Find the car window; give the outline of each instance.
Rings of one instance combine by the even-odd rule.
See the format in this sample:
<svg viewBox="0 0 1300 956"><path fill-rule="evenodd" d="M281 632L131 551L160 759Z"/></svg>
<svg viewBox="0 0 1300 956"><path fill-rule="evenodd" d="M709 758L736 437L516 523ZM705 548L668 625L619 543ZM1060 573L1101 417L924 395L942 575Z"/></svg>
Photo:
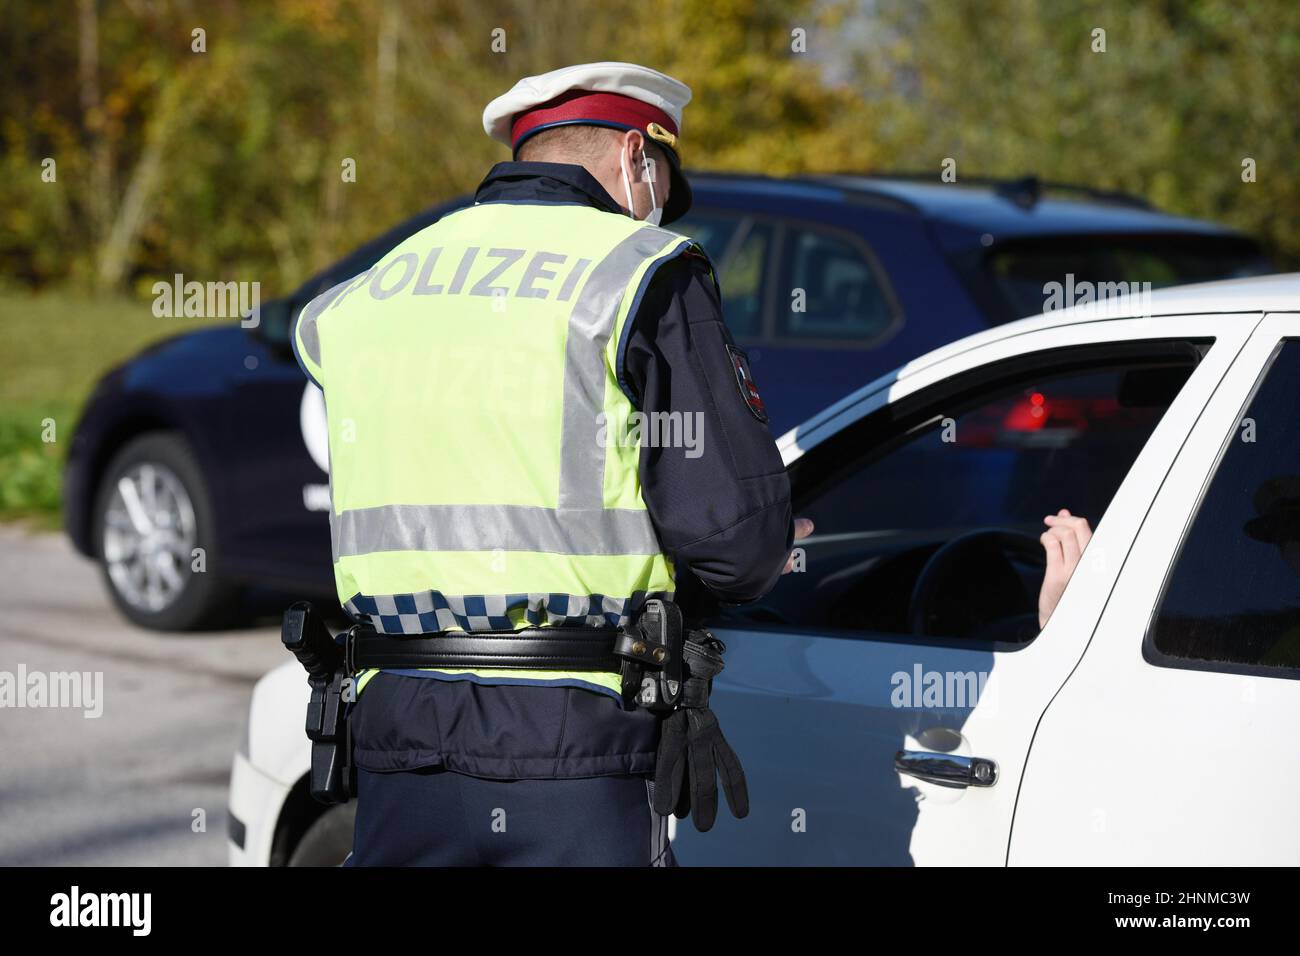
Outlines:
<svg viewBox="0 0 1300 956"><path fill-rule="evenodd" d="M774 228L768 223L736 215L711 213L690 215L674 225L675 229L699 242L710 256L721 290L724 321L737 340L752 340L761 336L763 320L763 281L767 273Z"/></svg>
<svg viewBox="0 0 1300 956"><path fill-rule="evenodd" d="M287 345L290 337L290 320L297 315L291 311L291 305L288 299L279 299L261 304L260 309L258 333L264 341L272 344Z"/></svg>
<svg viewBox="0 0 1300 956"><path fill-rule="evenodd" d="M772 243L773 229L769 223L753 222L741 238L735 250L719 273L724 320L736 339L753 339L762 335L763 297L763 286Z"/></svg>
<svg viewBox="0 0 1300 956"><path fill-rule="evenodd" d="M1300 341L1286 341L1276 354L1223 455L1178 556L1152 624L1151 637L1160 663L1189 663L1210 669L1275 672L1289 670L1300 677L1300 402Z"/></svg>
<svg viewBox="0 0 1300 956"><path fill-rule="evenodd" d="M728 250L732 238L741 224L743 216L711 213L693 213L672 224L672 230L689 237L699 243L706 251L715 265L720 267Z"/></svg>
<svg viewBox="0 0 1300 956"><path fill-rule="evenodd" d="M790 342L804 341L813 344L835 341L865 342L878 338L893 324L895 311L880 274L867 259L864 246L840 234L791 224L786 227L780 288L790 297L778 307L778 338Z"/></svg>
<svg viewBox="0 0 1300 956"><path fill-rule="evenodd" d="M803 572L787 575L762 608L775 621L795 626L842 628L883 634L919 634L912 597L923 568L942 546L977 532L994 532L951 570L956 573L935 599L950 605L937 616L952 630L923 632L961 638L992 635L1005 621L1007 634L988 639L1029 640L1036 635L1036 595L1041 582L1043 517L1065 508L1097 525L1131 465L1194 368L1198 357L1189 347L1184 356L1098 358L1068 371L1019 372L935 405L922 393L906 417L894 406L881 411L884 431L858 451L829 443L809 453L833 460L831 473L796 503L798 513L814 520L816 535L805 550Z"/></svg>
<svg viewBox="0 0 1300 956"><path fill-rule="evenodd" d="M940 419L898 449L869 466L810 506L819 528L874 532L899 527L914 531L1008 526L1041 532L1041 517L1064 506L1077 514L1099 516L1164 411L1167 395L1151 402L1125 400L1126 385L1151 372L1129 369L1100 371L1034 380L958 414Z"/></svg>
<svg viewBox="0 0 1300 956"><path fill-rule="evenodd" d="M1049 289L1061 288L1067 306L1095 297L1118 295L1115 283L1139 293L1146 282L1153 290L1167 286L1265 274L1276 270L1253 240L1235 237L1192 236L1173 235L1150 237L1088 236L1042 237L1004 242L985 254L957 261L958 272L992 323L1001 323L1041 313L1049 300Z"/></svg>

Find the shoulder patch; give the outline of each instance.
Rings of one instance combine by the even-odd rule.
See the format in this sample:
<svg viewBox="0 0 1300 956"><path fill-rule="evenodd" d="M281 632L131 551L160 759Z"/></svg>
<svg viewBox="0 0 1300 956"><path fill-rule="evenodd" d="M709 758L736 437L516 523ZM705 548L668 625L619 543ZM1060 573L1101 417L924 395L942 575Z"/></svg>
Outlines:
<svg viewBox="0 0 1300 956"><path fill-rule="evenodd" d="M736 382L742 398L751 412L760 422L767 423L768 419L764 404L752 376L747 355L741 350L729 344L726 347L730 357Z"/></svg>

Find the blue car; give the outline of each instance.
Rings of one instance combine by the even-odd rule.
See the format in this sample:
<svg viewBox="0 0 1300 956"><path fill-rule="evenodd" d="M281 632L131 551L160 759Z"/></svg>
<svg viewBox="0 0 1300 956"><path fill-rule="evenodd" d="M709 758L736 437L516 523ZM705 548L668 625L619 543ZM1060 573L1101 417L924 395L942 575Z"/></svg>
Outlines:
<svg viewBox="0 0 1300 956"><path fill-rule="evenodd" d="M884 372L949 341L1042 310L1050 284L1149 283L1154 287L1272 272L1272 265L1254 240L1220 226L1161 213L1130 197L1047 185L1036 180L951 184L901 177L819 176L779 179L742 175L696 174L694 210L676 226L709 249L722 283L726 321L749 355L777 436ZM315 276L286 298L263 304L257 327L224 326L186 333L157 344L107 374L90 397L69 451L64 484L65 527L79 551L99 562L114 602L135 623L160 630L187 630L220 624L238 605L237 594L249 585L325 599L332 598L324 410L320 392L306 383L288 344L291 319L316 294L364 269L405 238L470 201L467 197L436 207L401 224Z"/></svg>

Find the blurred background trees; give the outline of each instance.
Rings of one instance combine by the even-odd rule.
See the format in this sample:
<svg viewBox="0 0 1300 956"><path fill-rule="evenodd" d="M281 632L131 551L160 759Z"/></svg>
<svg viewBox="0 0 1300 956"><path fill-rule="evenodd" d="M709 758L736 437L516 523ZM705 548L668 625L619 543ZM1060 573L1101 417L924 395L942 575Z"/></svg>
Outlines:
<svg viewBox="0 0 1300 956"><path fill-rule="evenodd" d="M264 297L289 290L320 266L412 213L473 187L506 150L481 133L483 104L524 75L597 58L640 61L677 75L696 91L685 121L684 152L689 167L783 174L809 170L938 172L949 156L961 177L1024 174L1134 192L1169 210L1220 220L1262 237L1283 265L1300 263L1300 187L1288 164L1300 124L1289 90L1300 71L1300 5L1289 0L1114 2L1003 0L660 0L656 3L496 0L310 0L186 2L179 0L0 0L0 280L10 285L146 292L157 278L261 281ZM1242 183L1245 158L1256 162L1257 182ZM355 160L356 182L342 181L346 159ZM45 159L54 159L56 180L42 181ZM1097 29L1104 30L1105 52L1095 52Z"/></svg>
<svg viewBox="0 0 1300 956"><path fill-rule="evenodd" d="M1263 0L615 0L0 0L0 520L22 514L57 521L62 450L76 414L98 374L154 339L212 319L154 317L148 299L157 280L258 281L263 300L291 290L324 265L419 210L474 188L490 165L509 156L481 132L481 108L522 76L602 58L642 62L679 76L696 92L684 124L684 155L690 168L784 174L806 171L906 171L936 177L949 158L962 178L1027 175L1137 193L1172 211L1221 221L1263 238L1281 266L1300 266L1300 182L1289 167L1300 124L1291 88L1300 72L1300 2ZM1245 159L1254 161L1257 182L1241 181ZM355 163L355 181L343 181L346 162Z"/></svg>

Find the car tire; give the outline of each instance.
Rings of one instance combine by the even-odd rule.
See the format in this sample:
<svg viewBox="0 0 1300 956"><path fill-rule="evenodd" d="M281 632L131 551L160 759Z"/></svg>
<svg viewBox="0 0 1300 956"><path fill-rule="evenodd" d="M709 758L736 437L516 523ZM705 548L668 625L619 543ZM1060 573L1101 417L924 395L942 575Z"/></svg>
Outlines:
<svg viewBox="0 0 1300 956"><path fill-rule="evenodd" d="M187 441L177 432L153 432L130 439L111 459L97 488L93 513L94 551L112 600L123 615L139 626L154 630L183 631L206 629L230 622L235 617L238 589L221 577L214 510L204 473ZM194 570L194 547L203 549L203 573Z"/></svg>
<svg viewBox="0 0 1300 956"><path fill-rule="evenodd" d="M325 867L341 865L351 852L356 811L355 801L332 806L312 823L294 849L287 863L288 867Z"/></svg>

